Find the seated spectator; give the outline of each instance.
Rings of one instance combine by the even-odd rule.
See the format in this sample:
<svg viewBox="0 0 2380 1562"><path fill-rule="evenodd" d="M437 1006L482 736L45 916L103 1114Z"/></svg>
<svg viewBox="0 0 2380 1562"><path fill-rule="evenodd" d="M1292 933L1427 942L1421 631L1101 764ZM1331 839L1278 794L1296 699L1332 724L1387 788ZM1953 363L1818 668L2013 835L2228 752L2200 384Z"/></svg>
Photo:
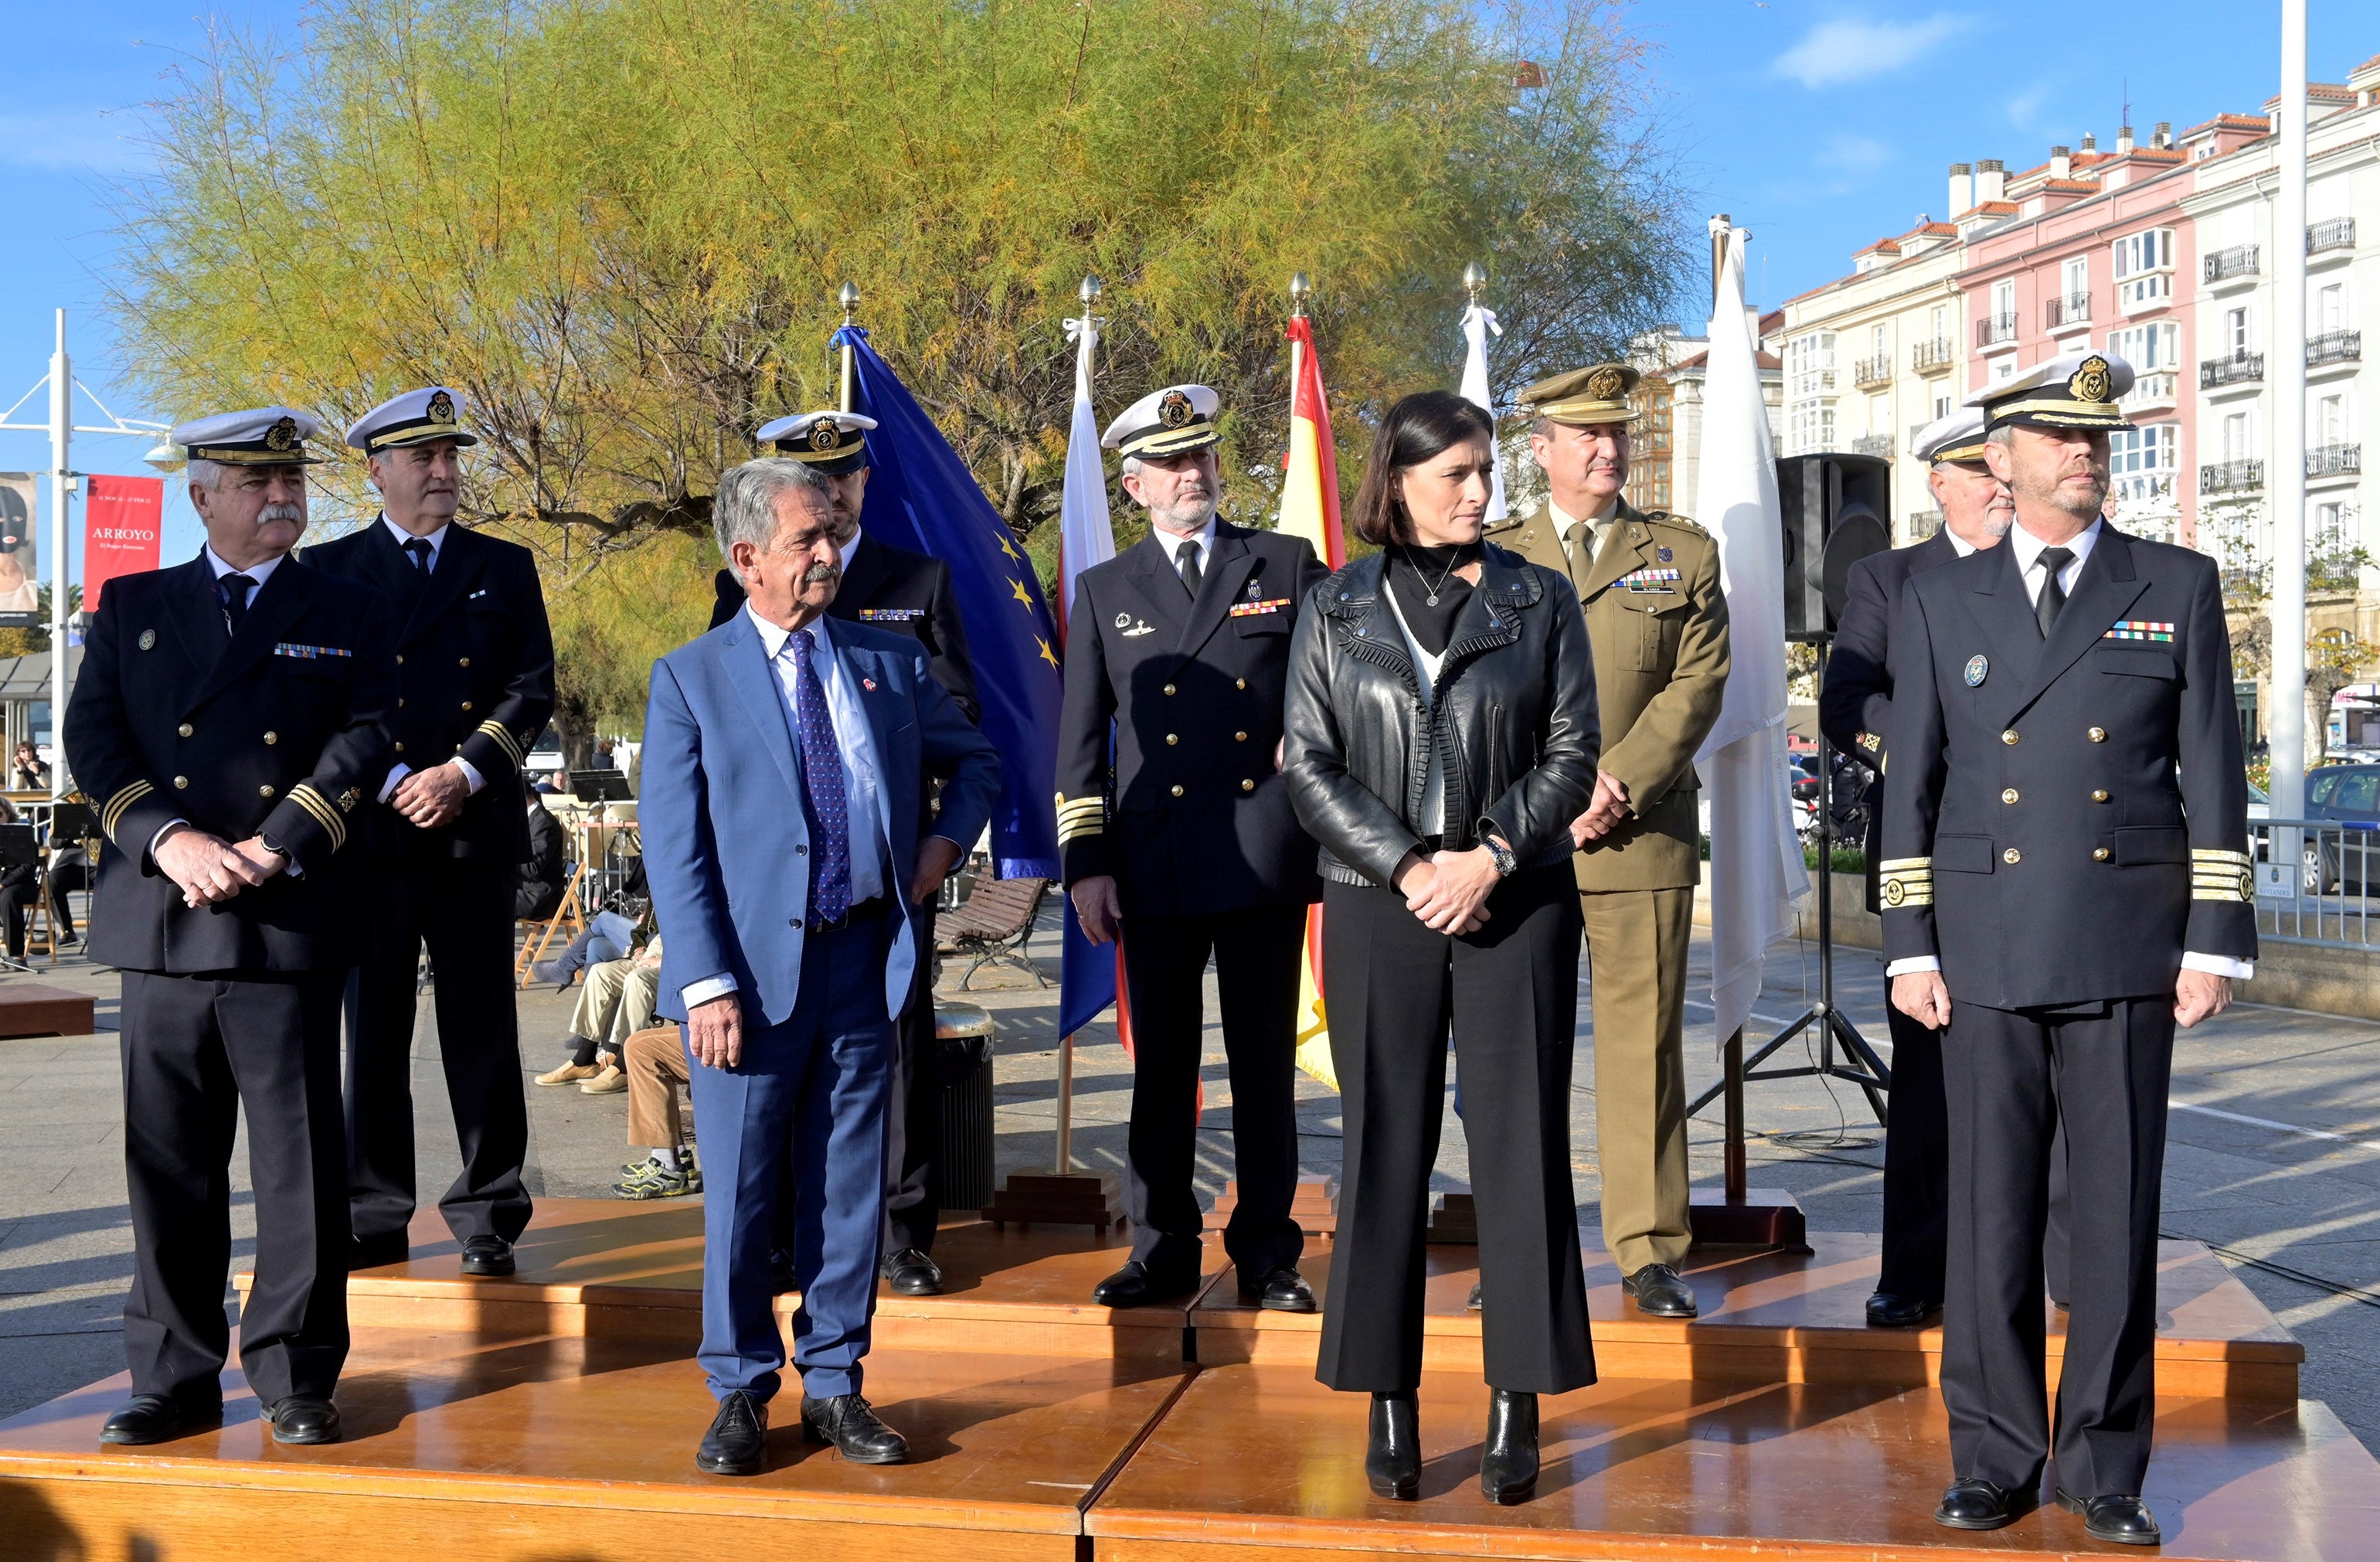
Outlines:
<svg viewBox="0 0 2380 1562"><path fill-rule="evenodd" d="M564 842L561 825L534 793L527 799L528 855L522 863L516 889L516 916L519 921L542 921L553 917L565 896Z"/></svg>
<svg viewBox="0 0 2380 1562"><path fill-rule="evenodd" d="M4 918L6 958L21 963L26 955L27 909L40 892L41 870L38 863L22 863L0 870L0 918ZM59 874L62 869L72 868L79 881L89 860L79 845L58 854L52 865L49 898L58 947L79 941ZM26 822L6 797L0 797L0 824L14 824Z"/></svg>
<svg viewBox="0 0 2380 1562"><path fill-rule="evenodd" d="M678 1025L670 1024L636 1031L625 1040L624 1061L629 1096L628 1137L631 1146L648 1148L649 1157L623 1167L626 1177L612 1190L616 1198L636 1201L677 1197L702 1191L701 1173L692 1146L686 1141L678 1094L679 1087L689 1083L689 1064Z"/></svg>
<svg viewBox="0 0 2380 1562"><path fill-rule="evenodd" d="M11 771L10 787L18 790L47 792L51 783L51 766L40 759L35 746L28 740L17 745Z"/></svg>
<svg viewBox="0 0 2380 1562"><path fill-rule="evenodd" d="M566 773L561 770L557 770L539 778L532 788L537 794L550 796L566 795L568 789Z"/></svg>
<svg viewBox="0 0 2380 1562"><path fill-rule="evenodd" d="M540 1085L556 1086L577 1080L584 1094L613 1093L629 1088L620 1062L629 1035L650 1025L657 999L662 940L656 934L633 957L600 963L590 968L571 1023L571 1059L536 1080Z"/></svg>
<svg viewBox="0 0 2380 1562"><path fill-rule="evenodd" d="M581 968L626 958L634 946L636 923L618 911L605 910L597 913L561 958L534 964L530 971L535 982L555 983L558 988L569 988Z"/></svg>

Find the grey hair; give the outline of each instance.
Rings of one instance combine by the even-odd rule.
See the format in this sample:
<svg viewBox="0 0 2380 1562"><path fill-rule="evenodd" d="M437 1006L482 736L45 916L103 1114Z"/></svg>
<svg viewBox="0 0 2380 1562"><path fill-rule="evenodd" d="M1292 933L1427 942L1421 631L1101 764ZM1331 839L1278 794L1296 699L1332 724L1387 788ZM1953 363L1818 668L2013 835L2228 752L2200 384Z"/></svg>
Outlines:
<svg viewBox="0 0 2380 1562"><path fill-rule="evenodd" d="M2014 424L2003 424L1990 430L1985 436L1986 443L2000 445L2005 447L2013 447Z"/></svg>
<svg viewBox="0 0 2380 1562"><path fill-rule="evenodd" d="M1139 456L1125 456L1121 464L1121 476L1133 476L1142 470L1145 463Z"/></svg>
<svg viewBox="0 0 2380 1562"><path fill-rule="evenodd" d="M186 478L190 487L212 493L218 490L225 470L223 464L205 459L194 458L187 462Z"/></svg>
<svg viewBox="0 0 2380 1562"><path fill-rule="evenodd" d="M765 551L774 537L778 523L774 502L781 493L795 489L818 494L824 501L829 494L826 479L810 464L786 457L762 457L732 469L722 477L713 506L714 535L722 557L731 556L733 544L741 541Z"/></svg>

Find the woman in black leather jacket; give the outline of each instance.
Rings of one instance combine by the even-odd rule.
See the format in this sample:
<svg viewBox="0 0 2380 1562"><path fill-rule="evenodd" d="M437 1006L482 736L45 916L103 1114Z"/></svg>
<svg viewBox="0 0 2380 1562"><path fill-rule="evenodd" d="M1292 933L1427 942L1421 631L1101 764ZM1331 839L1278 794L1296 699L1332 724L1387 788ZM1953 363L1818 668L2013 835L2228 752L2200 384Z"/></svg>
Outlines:
<svg viewBox="0 0 2380 1562"><path fill-rule="evenodd" d="M1383 420L1355 506L1356 532L1382 548L1329 578L1296 628L1287 698L1284 774L1300 823L1322 846L1324 982L1346 1127L1339 1217L1318 1377L1334 1388L1373 1392L1366 1475L1379 1495L1411 1500L1419 1487L1417 1414L1427 1189L1439 1139L1450 1030L1458 1039L1479 1222L1486 1375L1492 1393L1481 1484L1491 1502L1524 1500L1538 1474L1536 1397L1594 1383L1570 1156L1570 1098L1581 930L1568 824L1589 805L1600 742L1586 627L1570 581L1480 539L1491 482L1491 423L1472 403L1440 391L1399 400Z"/></svg>

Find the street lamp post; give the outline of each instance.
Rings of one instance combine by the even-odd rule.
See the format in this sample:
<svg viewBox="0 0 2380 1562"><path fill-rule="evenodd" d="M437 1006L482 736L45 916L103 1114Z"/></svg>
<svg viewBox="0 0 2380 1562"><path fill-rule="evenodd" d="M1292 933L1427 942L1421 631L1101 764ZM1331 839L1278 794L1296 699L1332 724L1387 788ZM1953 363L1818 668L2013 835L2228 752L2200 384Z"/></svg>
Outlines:
<svg viewBox="0 0 2380 1562"><path fill-rule="evenodd" d="M70 469L70 449L74 433L158 436L166 424L119 418L84 386L83 393L111 421L104 426L79 426L71 423L73 393L79 384L73 377L66 339L66 311L55 311L55 346L45 377L17 401L18 408L46 384L49 391L49 418L45 425L0 421L0 431L47 433L51 443L50 487L51 666L50 688L54 761L51 769L51 800L55 805L66 789L63 735L66 686L68 584L67 513L70 484L79 474ZM161 470L175 464L178 456L162 441L143 458Z"/></svg>

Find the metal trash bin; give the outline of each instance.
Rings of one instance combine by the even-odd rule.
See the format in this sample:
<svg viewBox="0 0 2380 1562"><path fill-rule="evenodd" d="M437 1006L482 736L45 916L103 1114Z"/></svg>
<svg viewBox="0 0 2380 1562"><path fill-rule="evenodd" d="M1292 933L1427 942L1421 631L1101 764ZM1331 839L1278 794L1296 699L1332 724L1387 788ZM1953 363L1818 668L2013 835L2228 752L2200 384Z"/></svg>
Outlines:
<svg viewBox="0 0 2380 1562"><path fill-rule="evenodd" d="M978 1006L958 1001L937 1001L935 1019L937 1044L940 1048L941 1137L932 1171L934 1200L942 1211L978 1209L991 1202L995 1183L993 1053L996 1025L990 1012Z"/></svg>

